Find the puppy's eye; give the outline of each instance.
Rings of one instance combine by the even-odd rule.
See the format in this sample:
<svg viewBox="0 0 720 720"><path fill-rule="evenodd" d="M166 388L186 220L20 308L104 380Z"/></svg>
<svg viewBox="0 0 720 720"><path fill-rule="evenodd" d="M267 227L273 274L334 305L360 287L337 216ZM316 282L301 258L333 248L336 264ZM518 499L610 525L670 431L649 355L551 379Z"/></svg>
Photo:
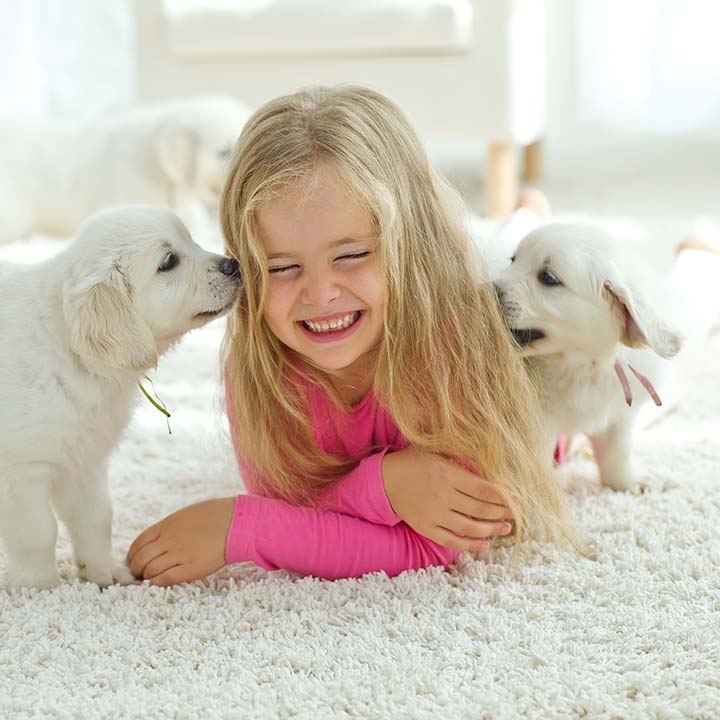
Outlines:
<svg viewBox="0 0 720 720"><path fill-rule="evenodd" d="M173 269L178 265L179 261L178 256L171 252L166 255L164 259L158 268L158 272L166 272Z"/></svg>
<svg viewBox="0 0 720 720"><path fill-rule="evenodd" d="M540 272L538 279L541 284L548 286L557 286L562 284L558 278L547 270L545 270Z"/></svg>
<svg viewBox="0 0 720 720"><path fill-rule="evenodd" d="M515 262L516 258L516 256L514 255L510 258L510 262L511 264Z"/></svg>
<svg viewBox="0 0 720 720"><path fill-rule="evenodd" d="M217 151L217 157L221 160L227 160L230 156L232 151L232 147L227 147Z"/></svg>

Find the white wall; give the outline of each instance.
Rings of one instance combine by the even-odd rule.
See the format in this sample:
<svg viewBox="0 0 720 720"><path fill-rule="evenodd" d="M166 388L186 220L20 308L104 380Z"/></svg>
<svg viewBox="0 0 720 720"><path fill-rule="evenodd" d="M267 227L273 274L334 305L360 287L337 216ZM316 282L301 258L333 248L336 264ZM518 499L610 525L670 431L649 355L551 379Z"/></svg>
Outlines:
<svg viewBox="0 0 720 720"><path fill-rule="evenodd" d="M577 4L583 0L546 0L546 42L547 64L546 78L547 86L547 119L551 134L561 134L576 127L578 120L578 111L577 102L578 94L577 35L576 31L577 19Z"/></svg>
<svg viewBox="0 0 720 720"><path fill-rule="evenodd" d="M720 137L720 44L717 40L717 30L720 25L720 3L710 0L546 0L548 103L548 119L551 136L582 128L594 128L660 136L685 135Z"/></svg>
<svg viewBox="0 0 720 720"><path fill-rule="evenodd" d="M134 102L134 30L128 0L21 0L0 0L0 116L52 116L58 119L76 122L89 122L105 112L125 107Z"/></svg>

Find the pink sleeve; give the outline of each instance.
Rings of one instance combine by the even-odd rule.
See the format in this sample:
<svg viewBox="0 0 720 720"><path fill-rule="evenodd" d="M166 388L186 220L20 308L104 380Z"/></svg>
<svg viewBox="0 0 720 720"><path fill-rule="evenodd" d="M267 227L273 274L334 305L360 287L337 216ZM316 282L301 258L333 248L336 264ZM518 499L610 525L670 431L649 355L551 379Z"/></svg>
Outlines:
<svg viewBox="0 0 720 720"><path fill-rule="evenodd" d="M393 526L401 522L401 518L394 512L385 492L381 468L383 459L389 448L365 458L350 472L334 484L317 502L317 509L348 514L377 524Z"/></svg>
<svg viewBox="0 0 720 720"><path fill-rule="evenodd" d="M393 510L387 498L384 487L381 470L382 460L390 448L386 448L380 452L369 456L360 461L356 467L345 476L339 480L318 499L315 508L322 511L337 512L361 518L377 524L392 525L399 523L401 519ZM252 494L265 495L261 480L248 464L236 453L236 458L247 490Z"/></svg>
<svg viewBox="0 0 720 720"><path fill-rule="evenodd" d="M236 500L235 510L226 545L226 563L251 561L268 570L283 569L297 573L330 579L358 577L370 572L383 571L391 577L407 570L435 566L447 566L456 559L458 552L439 545L414 531L402 521L392 526L378 524L350 515L294 506L282 500L240 494Z"/></svg>

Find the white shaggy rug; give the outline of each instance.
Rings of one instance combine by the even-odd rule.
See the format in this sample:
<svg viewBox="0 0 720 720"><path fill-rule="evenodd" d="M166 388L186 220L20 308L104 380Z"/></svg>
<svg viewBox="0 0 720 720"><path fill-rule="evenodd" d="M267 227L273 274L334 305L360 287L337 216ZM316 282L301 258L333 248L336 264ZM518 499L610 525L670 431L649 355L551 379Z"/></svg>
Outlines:
<svg viewBox="0 0 720 720"><path fill-rule="evenodd" d="M101 590L77 580L66 535L62 534L57 555L64 585L51 591L0 591L0 716L4 718L494 718L717 718L720 712L720 338L715 335L697 364L685 405L642 434L636 454L665 485L663 490L638 496L599 489L592 463L578 454L560 472L583 532L598 554L595 561L535 544L527 547L514 567L503 547L479 562L466 557L448 572L437 569L406 573L392 580L381 574L334 582L266 572L248 564L227 568L205 581L168 589L139 585ZM220 321L188 336L178 349L160 361L156 390L172 412L170 436L163 417L143 400L110 467L115 508L114 542L119 557L141 529L188 502L241 491L217 397L217 352L223 325ZM45 244L3 247L2 258L46 252Z"/></svg>

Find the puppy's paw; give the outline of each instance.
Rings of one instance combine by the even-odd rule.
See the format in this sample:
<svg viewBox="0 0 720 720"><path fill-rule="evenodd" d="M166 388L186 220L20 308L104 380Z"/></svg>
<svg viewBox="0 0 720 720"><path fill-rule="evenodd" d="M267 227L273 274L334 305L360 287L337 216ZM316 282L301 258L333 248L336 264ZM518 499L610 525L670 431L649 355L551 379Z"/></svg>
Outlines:
<svg viewBox="0 0 720 720"><path fill-rule="evenodd" d="M114 563L113 566L112 573L114 581L119 584L126 585L135 583L137 580L128 567L123 563Z"/></svg>
<svg viewBox="0 0 720 720"><path fill-rule="evenodd" d="M94 583L100 587L107 587L113 583L124 584L131 584L136 580L129 569L123 563L111 563L109 567L104 565L99 566L87 565L79 567L79 576L85 580Z"/></svg>
<svg viewBox="0 0 720 720"><path fill-rule="evenodd" d="M643 468L635 468L631 471L618 472L602 477L602 485L618 492L629 492L633 494L641 494L649 492L656 492L664 489L665 485L663 481Z"/></svg>
<svg viewBox="0 0 720 720"><path fill-rule="evenodd" d="M638 494L660 492L667 489L667 484L663 479L646 471L637 476L635 483L635 485L632 491Z"/></svg>
<svg viewBox="0 0 720 720"><path fill-rule="evenodd" d="M58 586L60 582L59 576L56 570L41 573L27 570L17 570L9 572L8 585L9 589L18 589L26 587L31 587L43 589L49 589Z"/></svg>

